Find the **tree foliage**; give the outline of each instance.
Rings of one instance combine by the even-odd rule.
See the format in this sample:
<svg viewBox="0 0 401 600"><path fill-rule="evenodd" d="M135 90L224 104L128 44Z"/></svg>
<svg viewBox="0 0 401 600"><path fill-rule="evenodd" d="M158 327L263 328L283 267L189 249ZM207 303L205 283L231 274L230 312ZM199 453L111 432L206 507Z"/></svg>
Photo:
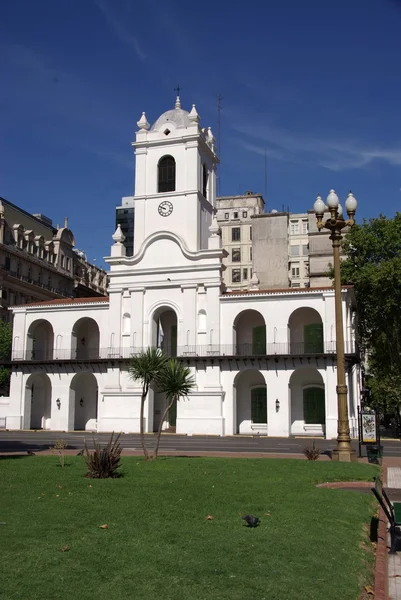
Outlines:
<svg viewBox="0 0 401 600"><path fill-rule="evenodd" d="M163 424L169 412L177 401L181 398L189 395L195 385L195 381L191 373L190 368L186 367L175 359L170 359L163 367L157 381L158 390L166 395L167 401L167 405L160 421L157 436L153 459L157 458Z"/></svg>
<svg viewBox="0 0 401 600"><path fill-rule="evenodd" d="M358 308L358 335L360 347L368 361L369 378L368 383L372 393L372 404L383 411L399 410L401 401L401 213L397 213L394 218L389 219L381 215L354 227L344 238L343 249L346 259L341 263L342 282L354 284Z"/></svg>
<svg viewBox="0 0 401 600"><path fill-rule="evenodd" d="M6 323L0 319L0 392L4 393L8 393L9 388L10 374L10 369L1 364L1 360L10 360L11 356L12 340L12 323Z"/></svg>

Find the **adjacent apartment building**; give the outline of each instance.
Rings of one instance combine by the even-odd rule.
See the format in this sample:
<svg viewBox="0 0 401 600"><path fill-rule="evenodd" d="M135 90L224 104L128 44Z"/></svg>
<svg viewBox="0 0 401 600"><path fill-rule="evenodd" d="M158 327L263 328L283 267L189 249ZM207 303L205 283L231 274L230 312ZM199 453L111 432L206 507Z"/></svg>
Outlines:
<svg viewBox="0 0 401 600"><path fill-rule="evenodd" d="M64 227L54 227L50 218L40 214L33 215L0 197L0 318L8 320L12 313L7 309L11 306L65 297L69 298L105 296L107 287L107 275L105 271L87 261L84 253L76 249L74 237L65 218Z"/></svg>
<svg viewBox="0 0 401 600"><path fill-rule="evenodd" d="M331 281L327 274L332 257L332 247L328 232L319 232L316 225L316 218L313 212L299 213L279 212L273 209L270 213L265 212L265 203L262 195L247 191L244 195L218 197L216 200L217 218L221 231L223 247L229 255L223 260L224 265L223 278L227 289L236 290L250 289L252 276L258 279L258 284L261 289L281 288L300 288L330 286Z"/></svg>
<svg viewBox="0 0 401 600"><path fill-rule="evenodd" d="M235 290L247 289L250 285L252 274L253 251L252 224L253 217L264 214L265 204L262 195L247 191L244 195L216 197L217 220L221 230L222 240L222 247L229 253L223 260L224 269L223 276L226 287Z"/></svg>

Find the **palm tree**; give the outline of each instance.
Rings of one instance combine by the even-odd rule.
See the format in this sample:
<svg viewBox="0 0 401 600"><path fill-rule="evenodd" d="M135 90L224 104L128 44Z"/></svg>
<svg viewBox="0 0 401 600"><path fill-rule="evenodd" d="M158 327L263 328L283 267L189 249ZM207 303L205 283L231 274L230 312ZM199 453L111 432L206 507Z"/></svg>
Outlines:
<svg viewBox="0 0 401 600"><path fill-rule="evenodd" d="M165 393L168 401L168 405L165 410L161 418L157 434L155 450L154 449L153 459L157 459L158 452L163 424L168 413L176 402L182 397L186 397L191 392L195 385L195 381L191 374L190 368L183 366L180 362L175 359L171 359L166 362L157 379L157 384L160 392Z"/></svg>
<svg viewBox="0 0 401 600"><path fill-rule="evenodd" d="M152 382L157 381L160 376L167 361L167 358L160 349L148 348L147 350L131 358L128 370L131 379L140 381L142 384L142 389L140 413L140 433L142 446L145 459L149 461L149 455L146 447L145 440L143 423L144 419L144 405Z"/></svg>

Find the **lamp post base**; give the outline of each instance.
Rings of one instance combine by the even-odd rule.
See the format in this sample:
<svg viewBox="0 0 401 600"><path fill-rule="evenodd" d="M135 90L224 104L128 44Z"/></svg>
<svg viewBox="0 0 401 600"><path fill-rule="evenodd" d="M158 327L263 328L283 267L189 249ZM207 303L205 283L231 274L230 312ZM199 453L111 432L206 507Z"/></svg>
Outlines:
<svg viewBox="0 0 401 600"><path fill-rule="evenodd" d="M331 456L333 461L344 462L357 462L358 456L356 452L350 447L337 448L333 450Z"/></svg>

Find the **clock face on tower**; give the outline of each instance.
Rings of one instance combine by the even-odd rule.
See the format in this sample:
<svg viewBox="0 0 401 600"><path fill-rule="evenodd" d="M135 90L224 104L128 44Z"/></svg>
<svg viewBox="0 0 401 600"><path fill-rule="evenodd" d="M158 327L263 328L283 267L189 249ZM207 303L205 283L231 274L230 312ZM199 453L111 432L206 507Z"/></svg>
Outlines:
<svg viewBox="0 0 401 600"><path fill-rule="evenodd" d="M165 217L169 216L172 212L173 210L173 206L171 202L167 201L164 201L159 204L158 211L161 216Z"/></svg>

